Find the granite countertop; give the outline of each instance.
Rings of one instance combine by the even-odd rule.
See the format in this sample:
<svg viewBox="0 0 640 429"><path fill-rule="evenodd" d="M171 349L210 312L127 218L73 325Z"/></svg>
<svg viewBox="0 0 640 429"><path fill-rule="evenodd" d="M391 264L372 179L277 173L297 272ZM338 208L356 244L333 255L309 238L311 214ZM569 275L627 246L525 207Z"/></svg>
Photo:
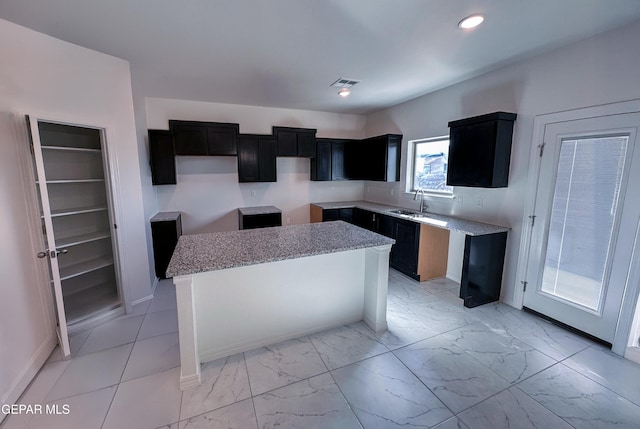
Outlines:
<svg viewBox="0 0 640 429"><path fill-rule="evenodd" d="M177 219L181 214L181 212L177 211L174 211L170 212L160 212L153 216L150 220L150 222L172 221Z"/></svg>
<svg viewBox="0 0 640 429"><path fill-rule="evenodd" d="M237 209L241 215L258 215L265 214L282 213L281 209L274 206L258 206L254 207L243 207Z"/></svg>
<svg viewBox="0 0 640 429"><path fill-rule="evenodd" d="M502 226L490 224L449 216L432 213L427 213L427 217L417 218L390 212L393 210L409 210L417 213L419 211L404 208L364 201L346 201L340 202L311 203L323 209L348 208L356 207L382 214L412 221L418 223L437 227L457 232L461 232L471 236L475 236L491 234L509 231L510 228Z"/></svg>
<svg viewBox="0 0 640 429"><path fill-rule="evenodd" d="M318 223L204 234L184 235L180 237L166 272L167 277L171 277L296 258L394 244L394 240L342 221Z"/></svg>

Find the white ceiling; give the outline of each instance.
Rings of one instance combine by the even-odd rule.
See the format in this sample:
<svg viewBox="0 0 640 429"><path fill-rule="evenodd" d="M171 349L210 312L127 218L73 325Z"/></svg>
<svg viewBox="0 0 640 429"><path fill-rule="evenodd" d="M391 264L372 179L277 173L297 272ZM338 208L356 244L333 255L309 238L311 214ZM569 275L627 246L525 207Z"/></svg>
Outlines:
<svg viewBox="0 0 640 429"><path fill-rule="evenodd" d="M131 64L136 91L147 96L338 112L363 113L387 107L519 60L640 19L640 0L270 0L0 0L0 17L66 41L128 60ZM330 84L340 77L361 80L347 99L340 98ZM470 32L456 28L460 19L473 13L486 15L486 22Z"/></svg>

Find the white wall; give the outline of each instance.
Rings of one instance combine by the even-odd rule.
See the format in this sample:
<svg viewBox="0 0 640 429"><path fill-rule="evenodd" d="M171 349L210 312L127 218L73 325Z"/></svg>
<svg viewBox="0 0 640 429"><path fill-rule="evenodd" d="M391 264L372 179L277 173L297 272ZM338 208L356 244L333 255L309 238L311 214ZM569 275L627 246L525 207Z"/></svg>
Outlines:
<svg viewBox="0 0 640 429"><path fill-rule="evenodd" d="M335 182L312 182L309 178L309 160L301 158L277 158L277 183L238 183L237 157L191 157L177 156L177 185L155 186L158 211L182 211L183 233L227 231L239 228L236 208L250 206L273 205L283 210L283 224L297 224L310 222L308 204L312 202L358 200L363 198L363 181ZM147 124L150 129L168 129L168 119L239 123L240 133L272 134L271 126L287 126L317 129L317 137L364 138L365 116L284 109L153 98L147 98Z"/></svg>
<svg viewBox="0 0 640 429"><path fill-rule="evenodd" d="M367 136L394 131L404 134L404 156L408 140L448 134L447 122L499 110L518 113L513 142L509 187L500 189L454 188L454 194L464 199L432 199L430 209L436 212L504 225L512 228L508 242L501 300L516 307L521 305L521 292L520 279L516 277L522 228L525 194L531 144L540 144L532 141L534 116L541 114L640 98L640 56L637 51L640 38L640 24L636 23L538 57L529 61L521 62L387 109L369 115L367 119ZM401 192L406 187L404 182L397 184L367 184L366 198L377 202L411 206L414 202ZM625 198L640 198L638 192L629 192ZM478 199L482 199L482 209L476 206ZM402 172L404 178L406 171L406 164Z"/></svg>
<svg viewBox="0 0 640 429"><path fill-rule="evenodd" d="M0 234L3 244L0 257L0 270L2 274L0 308L0 402L15 401L34 371L38 369L53 347L52 302L46 271L46 259L39 260L34 256L43 246L37 203L24 117L28 113L45 118L105 127L111 160L117 167L116 187L122 204L117 213L124 287L128 290L129 298L135 300L150 294L150 278L146 253L139 160L135 134L129 65L125 61L63 42L0 19L0 182Z"/></svg>

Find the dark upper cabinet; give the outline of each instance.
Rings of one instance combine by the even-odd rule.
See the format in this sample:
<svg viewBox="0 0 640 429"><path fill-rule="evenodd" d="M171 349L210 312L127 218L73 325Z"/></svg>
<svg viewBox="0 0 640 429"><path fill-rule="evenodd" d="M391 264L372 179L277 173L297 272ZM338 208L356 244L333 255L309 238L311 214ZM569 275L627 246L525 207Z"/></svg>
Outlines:
<svg viewBox="0 0 640 429"><path fill-rule="evenodd" d="M384 181L400 181L400 159L402 136L390 134L362 140L342 139L330 139L320 138L316 139L317 154L315 158L311 159L311 180L361 180Z"/></svg>
<svg viewBox="0 0 640 429"><path fill-rule="evenodd" d="M236 156L239 132L239 124L217 123L212 123L207 126L208 155L213 156Z"/></svg>
<svg viewBox="0 0 640 429"><path fill-rule="evenodd" d="M316 129L295 128L285 127L273 127L273 134L277 140L277 145L278 149L277 156L284 157L305 157L312 158L316 156L316 143L315 139Z"/></svg>
<svg viewBox="0 0 640 429"><path fill-rule="evenodd" d="M194 155L199 156L208 155L207 128L200 125L193 125L193 122L180 123L183 121L169 121L170 127L174 135L175 149L176 155Z"/></svg>
<svg viewBox="0 0 640 429"><path fill-rule="evenodd" d="M336 181L341 180L345 180L350 179L346 173L346 169L345 148L352 142L341 140L334 140L331 144L332 149L331 152L331 180Z"/></svg>
<svg viewBox="0 0 640 429"><path fill-rule="evenodd" d="M239 128L239 124L209 122L187 121L169 120L170 128L174 134L176 155L183 155L236 156L238 140Z"/></svg>
<svg viewBox="0 0 640 429"><path fill-rule="evenodd" d="M329 181L346 180L350 179L346 170L346 164L345 153L353 142L353 140L320 138L316 142L317 153L315 158L310 159L310 177L312 181Z"/></svg>
<svg viewBox="0 0 640 429"><path fill-rule="evenodd" d="M402 141L402 135L388 134L367 139L362 142L364 145L362 149L363 156L361 162L365 167L364 172L360 173L365 180L392 182L400 180L401 145Z"/></svg>
<svg viewBox="0 0 640 429"><path fill-rule="evenodd" d="M277 182L276 163L276 142L274 138L270 136L258 135L246 135L244 134L239 136L238 147L238 170L239 182Z"/></svg>
<svg viewBox="0 0 640 429"><path fill-rule="evenodd" d="M447 180L447 185L452 186L483 187L488 188L507 187L508 183L513 127L517 115L513 113L497 112L495 113L449 122L450 132L450 141Z"/></svg>
<svg viewBox="0 0 640 429"><path fill-rule="evenodd" d="M313 181L331 181L332 139L317 139L316 142L317 153L315 158L310 158L310 179Z"/></svg>
<svg viewBox="0 0 640 429"><path fill-rule="evenodd" d="M176 171L175 160L174 139L171 131L163 130L149 130L148 132L150 159L153 186L154 185L176 184Z"/></svg>

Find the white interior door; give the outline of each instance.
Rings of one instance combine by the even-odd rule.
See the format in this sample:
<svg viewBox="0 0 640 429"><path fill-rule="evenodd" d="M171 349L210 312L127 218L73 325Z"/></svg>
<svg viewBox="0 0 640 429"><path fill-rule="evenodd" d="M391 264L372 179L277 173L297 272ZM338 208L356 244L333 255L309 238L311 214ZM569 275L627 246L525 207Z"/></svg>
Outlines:
<svg viewBox="0 0 640 429"><path fill-rule="evenodd" d="M629 113L545 124L544 147L541 156L534 213L535 221L532 229L527 278L528 286L524 294L524 306L613 344L633 251L640 212L640 199L635 197L640 179L640 150L635 150L640 113Z"/></svg>
<svg viewBox="0 0 640 429"><path fill-rule="evenodd" d="M64 304L58 259L59 252L56 247L53 224L52 223L51 210L47 188L47 180L45 170L38 124L37 120L26 117L28 123L33 147L33 151L37 177L37 185L39 192L41 208L41 216L46 232L45 237L45 241L46 248L38 253L38 257L48 258L50 266L50 273L52 282L57 318L57 332L61 351L64 357L70 356L70 349L67 328L67 321Z"/></svg>

